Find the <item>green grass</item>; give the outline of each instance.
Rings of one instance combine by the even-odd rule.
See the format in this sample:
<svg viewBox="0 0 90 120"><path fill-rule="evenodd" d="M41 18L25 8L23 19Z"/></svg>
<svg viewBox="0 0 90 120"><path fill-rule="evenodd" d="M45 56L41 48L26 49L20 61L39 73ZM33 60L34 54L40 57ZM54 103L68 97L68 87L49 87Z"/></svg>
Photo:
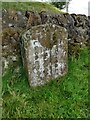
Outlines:
<svg viewBox="0 0 90 120"><path fill-rule="evenodd" d="M22 66L19 67L19 71L17 73L17 71L13 69L9 69L6 74L3 78L3 90L2 94L3 98L3 117L6 118L41 118L39 117L46 118L87 118L88 116L88 50L89 49L85 48L81 51L80 56L78 59L72 58L74 57L69 57L68 63L69 65L69 70L67 75L61 78L54 80L47 84L43 86L37 87L34 88L29 86L28 81L23 70Z"/></svg>
<svg viewBox="0 0 90 120"><path fill-rule="evenodd" d="M8 9L21 10L23 11L27 10L40 12L43 11L48 11L52 13L59 13L63 11L61 11L55 7L50 4L46 3L38 2L3 2L2 4L2 8Z"/></svg>

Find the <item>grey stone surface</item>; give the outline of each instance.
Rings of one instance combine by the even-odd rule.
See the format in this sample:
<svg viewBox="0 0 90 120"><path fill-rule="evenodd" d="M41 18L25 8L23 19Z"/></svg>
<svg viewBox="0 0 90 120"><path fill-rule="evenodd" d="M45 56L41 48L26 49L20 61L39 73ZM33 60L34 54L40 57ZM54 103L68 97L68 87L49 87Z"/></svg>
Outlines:
<svg viewBox="0 0 90 120"><path fill-rule="evenodd" d="M28 76L29 82L31 86L37 86L45 83L50 80L58 77L61 76L65 75L65 73L67 73L67 53L68 39L67 41L68 34L65 28L58 26L54 24L44 24L46 25L41 25L33 27L27 31L22 35L22 48L20 48L24 50L23 54L22 52L23 57L23 61L24 67L25 67L28 74Z"/></svg>

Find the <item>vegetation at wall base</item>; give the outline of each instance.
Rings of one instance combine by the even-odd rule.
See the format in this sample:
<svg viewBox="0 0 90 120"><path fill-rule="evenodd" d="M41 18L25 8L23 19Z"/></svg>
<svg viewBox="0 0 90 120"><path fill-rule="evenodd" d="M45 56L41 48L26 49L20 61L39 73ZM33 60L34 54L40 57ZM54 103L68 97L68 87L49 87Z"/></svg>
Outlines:
<svg viewBox="0 0 90 120"><path fill-rule="evenodd" d="M88 48L83 48L85 49L82 49L78 58L75 58L75 56L69 56L68 62L69 66L68 74L62 78L56 79L47 84L43 86L36 87L34 88L29 86L28 81L24 72L24 71L21 64L16 70L12 68L13 69L9 69L3 77L3 89L2 93L3 101L3 118L88 118L89 113L88 112L88 55L89 51Z"/></svg>

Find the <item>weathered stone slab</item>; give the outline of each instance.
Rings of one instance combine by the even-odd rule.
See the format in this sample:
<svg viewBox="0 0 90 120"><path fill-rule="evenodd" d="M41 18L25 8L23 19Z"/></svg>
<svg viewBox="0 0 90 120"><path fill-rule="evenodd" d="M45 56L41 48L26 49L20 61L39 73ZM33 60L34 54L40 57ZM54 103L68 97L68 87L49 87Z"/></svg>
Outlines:
<svg viewBox="0 0 90 120"><path fill-rule="evenodd" d="M43 84L52 79L56 78L60 76L63 76L67 71L67 39L68 35L66 29L62 27L52 24L43 24L45 25L41 25L33 27L29 30L25 32L22 36L22 48L21 52L24 48L24 51L22 53L23 59L23 63L27 71L28 75L29 82L31 86L37 86Z"/></svg>

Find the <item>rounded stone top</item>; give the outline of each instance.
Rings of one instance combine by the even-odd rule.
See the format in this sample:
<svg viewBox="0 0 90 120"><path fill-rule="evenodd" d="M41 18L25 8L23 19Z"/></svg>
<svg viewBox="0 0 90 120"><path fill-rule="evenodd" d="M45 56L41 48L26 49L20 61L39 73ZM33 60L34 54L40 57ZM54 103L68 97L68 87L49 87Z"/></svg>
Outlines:
<svg viewBox="0 0 90 120"><path fill-rule="evenodd" d="M56 45L58 40L58 39L65 40L67 39L68 35L67 30L63 27L53 24L43 24L45 25L40 25L32 27L30 28L32 29L30 29L24 33L22 37L23 37L24 41L27 43L31 40L38 40L41 44L43 46L48 48L52 48L54 44L55 45Z"/></svg>

